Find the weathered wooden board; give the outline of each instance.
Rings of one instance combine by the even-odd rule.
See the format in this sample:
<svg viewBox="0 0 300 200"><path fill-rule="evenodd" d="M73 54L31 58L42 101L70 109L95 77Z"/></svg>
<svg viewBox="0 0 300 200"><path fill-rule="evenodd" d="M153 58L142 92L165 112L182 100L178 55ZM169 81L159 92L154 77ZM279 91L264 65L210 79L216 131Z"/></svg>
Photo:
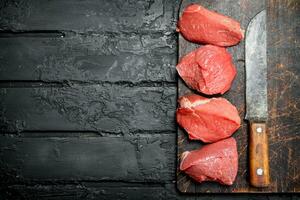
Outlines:
<svg viewBox="0 0 300 200"><path fill-rule="evenodd" d="M13 1L5 0L0 3L0 30L18 31L45 30L72 30L78 32L98 32L109 31L114 32L153 31L168 31L173 26L174 21L169 20L173 17L174 7L175 4L171 1L157 0L153 1L147 0L128 1L118 0L110 0L112 1L102 0L97 1L91 0L77 0L71 1L51 0L53 1L43 0L38 1L32 0L26 0L28 1L19 0Z"/></svg>
<svg viewBox="0 0 300 200"><path fill-rule="evenodd" d="M15 137L11 135L0 135L0 176L2 184L12 184L20 182L40 181L77 181L81 180L92 181L112 181L135 182L159 182L161 183L174 180L175 160L172 158L175 152L175 141L171 134L154 135L148 134L144 135L127 137L105 137L93 136L85 137L84 135L80 137Z"/></svg>
<svg viewBox="0 0 300 200"><path fill-rule="evenodd" d="M142 132L148 132L171 131L175 132L176 128L174 119L174 115L176 107L176 87L158 86L129 86L131 85L104 83L106 84L78 85L74 85L63 87L4 88L0 88L0 131L5 132L42 131L94 131L105 134L128 134Z"/></svg>
<svg viewBox="0 0 300 200"><path fill-rule="evenodd" d="M61 200L84 199L88 200L90 199L113 200L117 199L120 200L124 199L137 200L143 199L144 200L151 200L155 199L164 200L170 199L177 200L175 199L195 200L192 197L188 198L182 198L174 196L174 190L168 189L174 185L170 184L166 186L162 186L162 184L135 184L137 183L123 184L118 182L116 183L101 183L99 184L95 183L84 185L86 184L70 184L48 185L38 185L30 186L18 185L8 186L5 193L3 193L5 199L10 199L19 200L24 199L29 200L33 199L46 200Z"/></svg>
<svg viewBox="0 0 300 200"><path fill-rule="evenodd" d="M58 35L50 37L49 33L39 34L0 34L0 80L5 81L22 81L26 80L51 81L63 81L67 80L84 81L103 81L118 82L122 81L133 82L152 81L171 82L176 83L175 74L176 54L174 49L176 45L175 34L171 33L167 35L160 33L151 35L147 34L125 33L106 33L82 35L67 32L63 38Z"/></svg>
<svg viewBox="0 0 300 200"><path fill-rule="evenodd" d="M300 8L299 1L295 0L275 1L267 1L265 6L265 1L235 0L218 1L216 0L200 0L196 1L188 0L183 0L181 7L181 11L187 5L193 2L196 2L208 8L232 17L240 21L243 28L246 29L247 25L252 17L262 10L267 8L268 50L268 88L269 116L268 125L270 153L271 184L268 188L260 189L249 186L248 177L248 159L247 155L248 133L248 126L246 121L243 122L241 127L234 135L238 143L239 161L239 168L237 177L235 183L231 186L223 186L216 183L209 182L200 184L195 182L179 170L180 156L184 151L196 149L204 144L200 142L190 141L187 137L187 135L182 129L178 128L178 156L177 187L181 192L192 193L204 193L211 192L215 193L274 192L300 192L300 148L299 144L300 140L300 94L299 41ZM242 119L245 113L245 101L244 97L245 79L244 64L245 66L244 47L244 40L238 45L227 49L233 56L234 62L237 68L238 74L230 90L224 96L236 106ZM183 37L179 36L179 58L193 49L198 46L186 41ZM179 96L192 92L186 86L180 78L178 85Z"/></svg>
<svg viewBox="0 0 300 200"><path fill-rule="evenodd" d="M6 199L11 199L18 200L24 199L29 200L33 199L52 200L93 199L110 200L124 200L122 199L139 200L141 199L146 200L151 200L155 199L164 200L171 199L175 200L179 199L190 200L194 200L194 197L187 198L182 195L181 197L175 195L174 184L151 184L123 183L117 182L119 183L97 183L85 184L83 183L74 185L70 184L62 184L49 186L49 185L44 186L38 185L30 186L24 187L26 186L20 185L8 186L6 193Z"/></svg>
<svg viewBox="0 0 300 200"><path fill-rule="evenodd" d="M78 200L82 199L89 200L101 199L102 200L179 200L197 200L201 199L216 200L300 200L297 196L289 194L271 195L258 194L236 195L213 195L209 194L193 195L188 195L177 191L173 183L161 184L163 183L132 183L110 182L84 182L82 181L74 184L67 183L43 184L44 185L38 184L24 185L18 184L12 185L8 185L6 190L0 193L0 197L3 197L3 199L24 200Z"/></svg>

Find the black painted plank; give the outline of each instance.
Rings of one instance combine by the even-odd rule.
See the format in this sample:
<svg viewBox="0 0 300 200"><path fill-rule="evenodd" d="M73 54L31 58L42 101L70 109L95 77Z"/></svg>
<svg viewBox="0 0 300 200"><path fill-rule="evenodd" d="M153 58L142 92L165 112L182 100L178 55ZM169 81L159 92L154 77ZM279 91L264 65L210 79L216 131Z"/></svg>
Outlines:
<svg viewBox="0 0 300 200"><path fill-rule="evenodd" d="M117 34L108 33L87 35L80 35L67 33L65 38L57 37L50 38L44 37L6 37L0 38L0 80L32 80L55 81L69 80L88 81L112 81L110 82L123 81L137 82L144 81L160 81L175 82L175 66L176 62L175 39L174 34Z"/></svg>
<svg viewBox="0 0 300 200"><path fill-rule="evenodd" d="M189 200L195 199L195 197L189 196L184 196L177 193L173 184L152 184L150 185L144 184L102 183L93 183L89 184L83 183L79 185L35 185L31 186L17 185L8 186L5 192L5 195L16 200L21 199L60 199L64 200L71 199L89 199L114 200L118 199L122 200L126 199L135 200L139 200L141 199L146 200L150 199L157 200L165 200L169 199L176 200L182 199Z"/></svg>
<svg viewBox="0 0 300 200"><path fill-rule="evenodd" d="M0 5L0 29L9 30L72 30L81 32L94 31L113 31L117 32L122 31L149 30L167 31L171 28L174 29L175 25L173 20L174 14L174 4L172 1L162 0L137 0L133 1L113 0L100 0L96 1L92 0L80 0L68 1L54 0L50 1L46 0L29 0L25 1L21 0L4 0Z"/></svg>
<svg viewBox="0 0 300 200"><path fill-rule="evenodd" d="M106 83L108 84L84 85L85 86L73 85L69 87L29 88L4 88L0 89L0 123L1 125L0 130L8 132L25 131L53 131L57 130L64 131L97 131L101 133L111 132L122 134L128 134L137 132L158 131L175 131L174 115L176 107L176 87L160 86L162 87L120 85Z"/></svg>
<svg viewBox="0 0 300 200"><path fill-rule="evenodd" d="M166 192L164 187L158 186L134 186L130 187L122 186L118 185L110 185L107 187L103 186L98 188L91 187L87 187L80 185L76 186L70 185L52 186L32 186L28 187L20 186L13 186L8 189L5 195L10 198L15 200L22 199L56 199L63 200L86 199L119 200L127 199L134 200L139 200L166 199Z"/></svg>
<svg viewBox="0 0 300 200"><path fill-rule="evenodd" d="M29 186L19 185L12 185L2 189L2 195L10 199L18 200L20 199L24 200L41 199L65 200L82 199L90 200L90 199L113 200L124 200L122 199L139 200L141 199L146 200L192 200L199 199L222 200L273 200L294 200L299 199L299 195L284 194L278 195L273 194L265 195L260 194L235 195L233 196L221 194L212 196L208 194L199 196L193 195L181 194L175 189L175 185L170 183L150 185L146 184L100 183L83 183L74 185L68 184L42 185L33 185Z"/></svg>
<svg viewBox="0 0 300 200"><path fill-rule="evenodd" d="M40 138L16 137L4 135L0 136L0 167L1 165L0 175L2 184L33 181L53 181L57 180L72 181L80 180L99 181L152 182L164 182L170 180L174 180L175 164L175 142L174 137L170 133L165 135L146 135L130 137L53 137Z"/></svg>

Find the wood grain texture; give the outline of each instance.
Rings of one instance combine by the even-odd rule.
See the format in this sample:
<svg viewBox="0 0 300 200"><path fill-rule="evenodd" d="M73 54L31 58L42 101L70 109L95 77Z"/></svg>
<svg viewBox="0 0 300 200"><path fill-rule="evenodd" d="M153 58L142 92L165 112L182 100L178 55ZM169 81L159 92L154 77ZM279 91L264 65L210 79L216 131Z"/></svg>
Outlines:
<svg viewBox="0 0 300 200"><path fill-rule="evenodd" d="M264 9L267 9L267 39L268 47L267 51L268 57L268 95L269 117L267 124L269 134L270 168L271 182L269 187L265 188L254 188L249 185L248 156L248 125L246 121L242 123L241 127L234 135L238 143L239 161L239 168L237 177L235 183L229 187L210 182L198 184L183 173L179 171L180 155L187 150L192 150L201 147L202 143L189 140L186 133L182 129L178 128L178 156L177 187L181 192L190 193L205 193L209 192L218 193L243 193L296 192L300 192L300 151L299 147L300 137L300 94L299 90L300 84L299 78L300 74L299 63L299 20L300 8L298 0L272 1L260 1L240 0L236 1L230 0L224 1L210 0L200 0L196 1L188 0L183 0L181 7L181 11L187 5L193 2L197 2L206 7L229 16L239 21L245 30L249 22L257 13ZM238 73L230 90L223 96L236 106L241 117L244 118L245 110L245 74L244 67L245 63L244 48L244 40L238 45L227 49L232 54L234 63L237 69ZM186 54L199 45L188 43L184 38L179 35L179 58ZM192 92L179 78L178 85L178 90L179 96Z"/></svg>
<svg viewBox="0 0 300 200"><path fill-rule="evenodd" d="M0 136L0 176L2 184L10 184L20 182L25 183L29 181L74 181L82 180L91 181L113 181L136 182L156 182L163 183L174 179L175 161L173 158L176 149L169 146L175 146L175 141L171 134L159 135L148 135L125 137L50 137L43 138L37 137L13 137L10 135L4 135Z"/></svg>
<svg viewBox="0 0 300 200"><path fill-rule="evenodd" d="M134 133L145 132L176 131L174 116L176 107L176 87L133 86L121 84L121 85L106 83L104 84L80 85L75 85L63 87L44 87L22 88L1 88L0 93L1 97L0 102L0 131L5 132L42 131L95 131L101 134L107 135L126 135Z"/></svg>
<svg viewBox="0 0 300 200"><path fill-rule="evenodd" d="M133 1L113 0L109 1L105 0L93 1L95 0L80 0L68 1L54 0L50 1L46 0L34 1L36 0L2 0L0 6L0 30L12 30L16 31L23 30L72 30L78 32L98 32L107 31L114 32L153 31L169 31L174 24L172 20L174 9L174 3L171 1L155 0L137 0Z"/></svg>
<svg viewBox="0 0 300 200"><path fill-rule="evenodd" d="M269 157L268 138L268 134L266 130L266 124L264 123L260 123L252 122L251 124L250 122L249 151L249 168L250 182L252 186L259 187L268 187L270 183L269 164Z"/></svg>
<svg viewBox="0 0 300 200"><path fill-rule="evenodd" d="M94 183L82 182L79 184L68 184L46 185L36 185L30 186L16 185L8 186L6 194L7 199L20 200L50 200L78 200L82 199L89 200L93 200L97 199L104 200L169 200L195 200L195 197L183 195L176 194L175 188L173 184L154 184L130 183L106 183ZM244 197L243 200L247 200Z"/></svg>
<svg viewBox="0 0 300 200"><path fill-rule="evenodd" d="M67 80L84 81L105 81L116 82L125 81L134 83L143 81L170 82L176 82L175 75L176 54L174 49L176 46L175 34L164 35L159 33L151 35L147 34L126 33L108 33L83 35L66 32L63 37L50 37L46 32L42 38L40 34L10 34L0 37L0 80L7 81L22 81L26 80L53 81L63 81Z"/></svg>
<svg viewBox="0 0 300 200"><path fill-rule="evenodd" d="M197 200L201 199L214 200L299 200L295 194L293 197L289 194L271 195L256 194L238 195L214 195L209 194L193 195L182 194L177 191L175 185L171 182L166 184L158 183L146 184L148 183L141 183L101 182L85 182L83 181L75 184L67 183L41 184L22 185L18 184L12 185L8 185L6 191L0 194L3 199L14 200L79 200L83 199L88 200L93 200L97 199L104 200L178 200Z"/></svg>

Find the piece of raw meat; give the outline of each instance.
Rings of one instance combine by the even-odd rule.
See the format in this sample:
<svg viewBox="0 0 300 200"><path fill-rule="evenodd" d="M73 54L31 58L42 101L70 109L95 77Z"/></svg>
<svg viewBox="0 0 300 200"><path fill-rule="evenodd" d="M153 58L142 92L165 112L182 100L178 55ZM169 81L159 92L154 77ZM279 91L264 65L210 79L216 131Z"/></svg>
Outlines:
<svg viewBox="0 0 300 200"><path fill-rule="evenodd" d="M209 143L215 142L231 136L240 126L241 120L238 113L237 108L224 98L206 98L193 94L184 96L180 97L178 101L179 105L176 114L177 121L179 125L185 129L189 136L190 140L200 140L204 142Z"/></svg>
<svg viewBox="0 0 300 200"><path fill-rule="evenodd" d="M181 33L186 39L192 42L199 43L207 44L211 44L219 46L230 46L234 45L238 43L242 40L244 36L244 32L241 28L239 23L235 20L223 15L207 9L197 4L191 4L185 8L182 15L179 20L177 27L177 31Z"/></svg>
<svg viewBox="0 0 300 200"><path fill-rule="evenodd" d="M202 93L210 95L219 93L222 94L229 90L236 74L236 69L232 61L232 58L230 54L224 47L220 47L211 45L205 45L189 53L180 59L180 61L177 65L176 68L180 76L189 87Z"/></svg>
<svg viewBox="0 0 300 200"><path fill-rule="evenodd" d="M184 171L187 174L192 178L200 183L204 181L216 181L222 184L227 185L232 185L234 181L237 174L238 168L238 158L237 147L236 142L234 138L229 138L215 143L206 145L198 150L191 151L187 151L182 154L181 159L180 170Z"/></svg>

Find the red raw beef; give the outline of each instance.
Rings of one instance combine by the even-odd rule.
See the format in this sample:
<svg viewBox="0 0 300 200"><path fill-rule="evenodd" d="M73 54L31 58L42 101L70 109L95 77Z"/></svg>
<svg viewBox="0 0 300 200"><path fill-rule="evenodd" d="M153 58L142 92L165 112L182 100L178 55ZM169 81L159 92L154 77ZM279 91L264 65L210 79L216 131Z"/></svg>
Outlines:
<svg viewBox="0 0 300 200"><path fill-rule="evenodd" d="M241 28L239 23L235 20L228 17L207 9L197 4L191 4L185 8L182 15L179 20L177 30L188 40L196 43L211 44L219 46L230 46L234 45L238 43L242 40L244 36L244 32Z"/></svg>
<svg viewBox="0 0 300 200"><path fill-rule="evenodd" d="M189 53L180 59L180 61L176 67L178 72L181 77L190 88L209 95L221 93L222 94L226 92L231 86L233 80L236 74L236 70L232 60L231 56L224 47L219 47L211 45L206 45Z"/></svg>
<svg viewBox="0 0 300 200"><path fill-rule="evenodd" d="M222 184L227 185L232 185L234 181L237 174L238 168L238 158L237 147L236 142L234 138L229 138L224 140L211 144L206 145L198 150L191 151L187 151L182 154L181 159L180 170L184 171L187 174L195 180L199 182L208 181L216 181Z"/></svg>
<svg viewBox="0 0 300 200"><path fill-rule="evenodd" d="M209 143L215 142L231 136L240 126L241 120L238 113L237 109L230 102L223 98L205 98L194 94L190 94L179 98L179 106L176 113L176 116L178 124L185 129L188 134L191 140L200 140L204 142Z"/></svg>

